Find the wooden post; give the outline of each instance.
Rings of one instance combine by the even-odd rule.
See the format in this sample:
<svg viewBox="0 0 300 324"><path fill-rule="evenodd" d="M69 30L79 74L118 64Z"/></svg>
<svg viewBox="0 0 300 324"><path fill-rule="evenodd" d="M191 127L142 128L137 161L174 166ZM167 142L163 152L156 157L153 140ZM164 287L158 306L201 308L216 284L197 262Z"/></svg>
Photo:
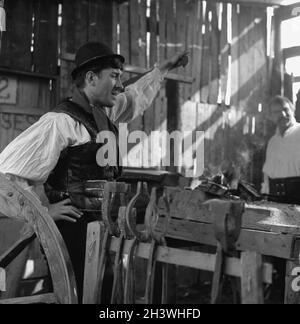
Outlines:
<svg viewBox="0 0 300 324"><path fill-rule="evenodd" d="M97 294L96 291L100 285L97 283L97 279L99 268L100 253L104 234L105 227L103 223L98 221L96 221L89 224L87 231L86 251L85 268L84 277L83 300L83 304L96 304L96 298Z"/></svg>
<svg viewBox="0 0 300 324"><path fill-rule="evenodd" d="M262 257L260 253L250 251L246 251L241 253L241 280L242 304L263 304L263 290L262 269Z"/></svg>
<svg viewBox="0 0 300 324"><path fill-rule="evenodd" d="M284 91L284 86L283 82L284 74L283 60L281 48L281 31L280 33L281 26L281 22L280 15L276 9L274 17L274 33L275 37L274 44L275 49L274 52L275 56L273 66L273 72L271 77L272 79L270 92L271 90L271 96L278 95L283 95Z"/></svg>
<svg viewBox="0 0 300 324"><path fill-rule="evenodd" d="M297 100L295 106L296 106L296 110L295 115L297 122L300 122L300 89L297 94Z"/></svg>
<svg viewBox="0 0 300 324"><path fill-rule="evenodd" d="M0 8L1 13L0 22L0 53L1 51L2 34L3 31L6 31L6 19L5 10L3 9L4 7L4 0L0 0L0 6L1 10Z"/></svg>
<svg viewBox="0 0 300 324"><path fill-rule="evenodd" d="M166 83L167 110L167 129L169 134L173 132L174 131L179 129L179 118L180 110L179 87L179 83L176 81L172 80L168 80ZM170 160L170 167L167 168L168 171L173 172L178 172L177 168L174 164L174 160ZM171 158L174 157L175 147L174 148L175 143L174 141L174 145L170 145L170 153L169 153Z"/></svg>
<svg viewBox="0 0 300 324"><path fill-rule="evenodd" d="M113 39L118 36L113 34L114 29L113 26L113 1L101 0L95 1L89 1L88 18L89 16L88 40L93 41L98 41L102 42L106 44L111 48L113 48Z"/></svg>
<svg viewBox="0 0 300 324"><path fill-rule="evenodd" d="M300 257L299 259L300 253L300 241L299 239L295 239L293 246L293 248L292 259L287 261L286 263L285 284L285 288L284 303L287 304L300 304Z"/></svg>
<svg viewBox="0 0 300 324"><path fill-rule="evenodd" d="M6 290L6 274L5 269L1 268L0 269L0 295L1 297L1 292L5 292Z"/></svg>
<svg viewBox="0 0 300 324"><path fill-rule="evenodd" d="M286 262L286 266L285 287L285 292L284 303L287 304L300 304L300 268L299 261L293 261L291 260Z"/></svg>
<svg viewBox="0 0 300 324"><path fill-rule="evenodd" d="M212 285L211 298L211 304L215 304L217 303L220 296L220 294L222 290L222 278L224 271L224 252L221 244L218 241L216 256L215 268L214 269Z"/></svg>

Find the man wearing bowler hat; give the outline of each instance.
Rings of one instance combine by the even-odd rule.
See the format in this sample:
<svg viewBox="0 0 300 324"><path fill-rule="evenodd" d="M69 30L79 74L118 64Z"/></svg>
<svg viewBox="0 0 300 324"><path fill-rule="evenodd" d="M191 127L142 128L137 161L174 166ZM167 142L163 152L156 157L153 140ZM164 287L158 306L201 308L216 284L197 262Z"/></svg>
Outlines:
<svg viewBox="0 0 300 324"><path fill-rule="evenodd" d="M95 211L101 210L101 200L96 192L87 192L86 188L89 181L98 182L115 179L121 174L121 168L117 166L100 167L96 161L96 153L103 144L96 141L97 134L102 131L109 131L118 136L118 123L123 122L129 122L148 108L151 104L161 86L161 82L169 70L184 65L187 59L187 53L181 53L155 67L134 83L124 88L120 79L124 62L123 56L116 54L106 45L98 42L87 42L77 52L75 58L75 67L71 74L75 85L72 97L64 100L52 111L46 114L8 145L0 155L0 172L5 174L20 185L38 195L43 204L47 206L50 214L55 221L66 243L74 269L78 287L79 301L82 296L86 233L88 222L95 220ZM44 185L47 197L44 196L40 185Z"/></svg>

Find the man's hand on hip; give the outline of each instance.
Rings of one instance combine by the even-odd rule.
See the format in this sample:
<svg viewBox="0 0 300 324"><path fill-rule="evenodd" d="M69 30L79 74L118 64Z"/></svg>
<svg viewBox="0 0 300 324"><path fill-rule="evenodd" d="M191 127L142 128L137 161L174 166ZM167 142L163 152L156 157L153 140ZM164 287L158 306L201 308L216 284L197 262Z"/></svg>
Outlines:
<svg viewBox="0 0 300 324"><path fill-rule="evenodd" d="M65 220L63 221L76 222L83 214L83 213L75 207L71 205L71 201L68 197L68 199L62 201L58 203L52 204L50 205L49 209L49 213L51 217L52 217L54 221Z"/></svg>

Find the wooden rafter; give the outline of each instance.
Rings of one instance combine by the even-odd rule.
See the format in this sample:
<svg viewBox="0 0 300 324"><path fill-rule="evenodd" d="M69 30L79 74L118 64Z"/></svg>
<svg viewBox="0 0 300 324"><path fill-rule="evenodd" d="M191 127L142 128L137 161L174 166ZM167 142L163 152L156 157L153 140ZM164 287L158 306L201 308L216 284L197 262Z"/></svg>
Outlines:
<svg viewBox="0 0 300 324"><path fill-rule="evenodd" d="M291 47L283 49L283 56L285 59L288 58L299 56L300 56L300 46L293 46L295 47Z"/></svg>
<svg viewBox="0 0 300 324"><path fill-rule="evenodd" d="M239 3L249 4L268 5L272 6L275 5L280 6L284 6L288 5L293 2L292 1L286 0L224 0L221 2ZM128 0L114 0L117 1L119 3L128 2ZM220 2L218 0L214 0L212 1L216 1Z"/></svg>
<svg viewBox="0 0 300 324"><path fill-rule="evenodd" d="M289 2L286 0L224 0L221 2L236 3L252 5L256 5L273 6L287 6L291 4L291 2Z"/></svg>
<svg viewBox="0 0 300 324"><path fill-rule="evenodd" d="M297 2L297 3L289 5L290 6L283 6L278 9L281 21L282 20L284 20L289 19L295 17L300 14L300 10L298 10L300 7L300 2Z"/></svg>

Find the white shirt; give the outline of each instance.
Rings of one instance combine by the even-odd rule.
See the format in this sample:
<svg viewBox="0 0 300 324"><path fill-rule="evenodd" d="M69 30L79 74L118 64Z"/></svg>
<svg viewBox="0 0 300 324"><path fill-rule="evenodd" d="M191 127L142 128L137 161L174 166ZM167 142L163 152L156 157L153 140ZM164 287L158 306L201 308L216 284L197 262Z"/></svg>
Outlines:
<svg viewBox="0 0 300 324"><path fill-rule="evenodd" d="M268 182L268 178L275 178L300 177L300 123L296 123L286 131L283 136L279 132L279 130L277 130L274 136L270 140L267 147L266 160L264 165L263 170L265 176L265 180L262 188L262 192L269 193Z"/></svg>
<svg viewBox="0 0 300 324"><path fill-rule="evenodd" d="M62 113L49 112L42 116L36 123L31 126L16 138L4 149L0 155L0 172L6 174L11 174L17 177L15 180L25 189L34 190L31 186L36 187L46 181L50 173L57 164L61 151L68 146L75 146L88 143L91 139L86 127L66 114ZM107 116L117 124L121 122L128 122L144 112L151 104L161 86L161 82L164 78L159 69L155 68L136 82L126 88L125 92L118 95L116 105L112 108L106 108Z"/></svg>

